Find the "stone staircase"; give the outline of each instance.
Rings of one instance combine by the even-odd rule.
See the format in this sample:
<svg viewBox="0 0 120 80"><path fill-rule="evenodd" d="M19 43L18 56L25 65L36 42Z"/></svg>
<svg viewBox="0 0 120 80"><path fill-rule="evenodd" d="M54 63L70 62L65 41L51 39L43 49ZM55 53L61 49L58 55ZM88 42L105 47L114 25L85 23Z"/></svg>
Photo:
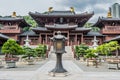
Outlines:
<svg viewBox="0 0 120 80"><path fill-rule="evenodd" d="M63 60L72 60L73 58L73 53L71 47L72 46L66 46L65 49L66 53L63 54L62 57ZM49 54L48 58L52 60L56 60L56 56L54 52L53 54L53 46L52 46L50 51Z"/></svg>

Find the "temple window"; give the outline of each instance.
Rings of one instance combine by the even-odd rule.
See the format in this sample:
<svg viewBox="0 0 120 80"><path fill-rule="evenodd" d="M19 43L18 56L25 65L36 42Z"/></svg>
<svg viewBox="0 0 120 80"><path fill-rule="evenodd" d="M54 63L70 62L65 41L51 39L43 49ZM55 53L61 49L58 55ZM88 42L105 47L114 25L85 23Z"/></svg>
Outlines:
<svg viewBox="0 0 120 80"><path fill-rule="evenodd" d="M84 43L88 45L91 45L91 41L93 40L90 39L84 39Z"/></svg>
<svg viewBox="0 0 120 80"><path fill-rule="evenodd" d="M63 18L61 16L60 21L61 25L63 22Z"/></svg>

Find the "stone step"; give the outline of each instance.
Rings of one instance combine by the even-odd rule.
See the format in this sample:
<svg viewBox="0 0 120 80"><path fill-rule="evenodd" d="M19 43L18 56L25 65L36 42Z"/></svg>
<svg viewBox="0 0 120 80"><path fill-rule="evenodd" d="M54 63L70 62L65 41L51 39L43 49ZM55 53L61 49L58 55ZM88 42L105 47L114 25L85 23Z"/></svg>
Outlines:
<svg viewBox="0 0 120 80"><path fill-rule="evenodd" d="M64 53L62 59L65 60L69 60L73 59L73 55L72 51L71 46L67 46L65 47L66 53ZM51 47L51 49L49 53L49 58L53 60L56 60L56 56L55 53L52 53L53 49L53 47Z"/></svg>

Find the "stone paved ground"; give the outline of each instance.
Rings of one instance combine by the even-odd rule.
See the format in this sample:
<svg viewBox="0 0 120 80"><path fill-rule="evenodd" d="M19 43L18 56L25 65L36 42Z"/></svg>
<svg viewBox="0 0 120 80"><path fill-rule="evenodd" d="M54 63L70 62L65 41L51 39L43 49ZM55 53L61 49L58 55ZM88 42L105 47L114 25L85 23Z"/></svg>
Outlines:
<svg viewBox="0 0 120 80"><path fill-rule="evenodd" d="M36 63L36 65L31 65L33 66L28 65L24 65L24 67L23 67L19 65L18 68L12 69L7 69L9 70L2 68L0 68L0 80L120 80L120 72L119 72L120 70L111 70L107 69L107 65L105 64L101 64L103 65L98 67L100 68L96 68L93 66L88 67L87 68L86 63L85 63L71 59L70 59L70 55L71 55L69 48L67 48L69 51L69 53L67 53L65 54L65 58L63 54L64 59L63 57L63 64L64 68L68 71L68 73L66 77L62 76L58 76L54 77L50 75L49 76L49 71L53 69L55 66L55 59L52 59L56 57L55 56L53 53L52 56L51 55L50 59ZM68 58L67 54L69 55L69 56ZM67 60L65 59L66 57L67 59Z"/></svg>
<svg viewBox="0 0 120 80"><path fill-rule="evenodd" d="M120 73L118 72L86 72L84 71L80 68L74 63L72 63L74 62L69 60L67 61L68 60L63 61L64 68L69 72L68 75L69 76L63 77L59 76L55 77L50 76L48 72L52 69L53 69L55 65L55 61L51 60L49 61L38 69L34 71L0 71L0 80L90 80L88 79L93 80L120 80Z"/></svg>

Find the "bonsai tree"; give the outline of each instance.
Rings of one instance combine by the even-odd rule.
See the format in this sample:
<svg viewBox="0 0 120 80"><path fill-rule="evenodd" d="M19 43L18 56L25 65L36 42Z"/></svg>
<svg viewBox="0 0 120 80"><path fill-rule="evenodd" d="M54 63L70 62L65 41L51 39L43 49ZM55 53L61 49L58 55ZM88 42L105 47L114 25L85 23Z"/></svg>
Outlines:
<svg viewBox="0 0 120 80"><path fill-rule="evenodd" d="M98 57L97 53L96 55L96 50L91 48L86 50L86 55L83 57L87 58L91 58L90 59Z"/></svg>
<svg viewBox="0 0 120 80"><path fill-rule="evenodd" d="M4 53L6 58L12 58L16 56L14 55L18 55L23 53L23 49L22 48L19 44L18 45L14 39L8 39L10 40L6 40L8 41L4 43L2 47L2 51L1 49L2 53Z"/></svg>
<svg viewBox="0 0 120 80"><path fill-rule="evenodd" d="M82 56L83 57L86 53L86 51L89 47L84 44L80 44L79 46L79 50L80 56Z"/></svg>
<svg viewBox="0 0 120 80"><path fill-rule="evenodd" d="M88 48L89 47L83 44L79 44L81 45L75 47L75 52L78 59L79 59L80 56L82 56L82 57L87 53L85 52Z"/></svg>
<svg viewBox="0 0 120 80"><path fill-rule="evenodd" d="M37 53L38 58L39 57L45 57L45 56L47 50L47 46L45 45L40 45L35 49Z"/></svg>
<svg viewBox="0 0 120 80"><path fill-rule="evenodd" d="M117 41L112 41L108 43L105 43L97 47L97 52L101 52L99 53L106 55L106 59L107 57L111 52L116 50L120 48L120 47Z"/></svg>
<svg viewBox="0 0 120 80"><path fill-rule="evenodd" d="M29 47L25 47L27 46L23 47L24 52L24 56L21 58L27 58L29 60L32 58L37 56L37 54L35 50L36 49L33 49Z"/></svg>

